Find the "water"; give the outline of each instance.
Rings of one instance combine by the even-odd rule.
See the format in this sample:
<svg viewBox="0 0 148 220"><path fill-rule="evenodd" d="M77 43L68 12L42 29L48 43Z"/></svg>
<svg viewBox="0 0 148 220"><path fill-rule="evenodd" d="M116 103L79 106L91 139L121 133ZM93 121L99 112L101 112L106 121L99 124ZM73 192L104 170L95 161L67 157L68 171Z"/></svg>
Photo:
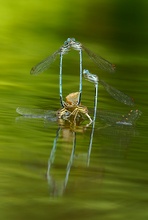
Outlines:
<svg viewBox="0 0 148 220"><path fill-rule="evenodd" d="M147 170L148 166L147 159L148 155L147 118L148 111L147 102L147 36L147 1L134 1L134 6L128 1L96 1L92 2L86 1L75 1L72 8L68 1L59 2L58 0L50 3L43 1L20 2L16 0L12 2L8 0L1 4L1 78L1 104L0 115L1 119L0 132L0 193L1 197L0 204L0 213L1 219L70 219L134 219L148 219L147 202L148 198L147 181L148 177ZM126 115L131 109L139 109L143 113L134 126L108 126L108 121L103 121L97 116L94 133L92 149L89 149L91 130L91 126L85 129L82 125L76 129L76 133L64 125L57 136L59 126L57 122L40 118L21 118L16 112L17 107L35 108L47 110L56 111L60 108L58 79L59 75L59 59L57 59L46 72L38 76L30 76L31 67L59 48L68 37L74 37L93 51L116 65L116 72L112 74L101 71L87 56L83 55L83 67L98 75L104 81L135 99L135 106L130 107L122 104L113 99L100 85L99 88L98 107L103 116L105 115L113 120L118 116ZM63 96L79 91L79 56L77 51L72 51L63 58ZM91 116L93 116L94 86L83 79L82 104L88 107ZM50 170L50 176L47 176L50 154L57 139L54 161Z"/></svg>

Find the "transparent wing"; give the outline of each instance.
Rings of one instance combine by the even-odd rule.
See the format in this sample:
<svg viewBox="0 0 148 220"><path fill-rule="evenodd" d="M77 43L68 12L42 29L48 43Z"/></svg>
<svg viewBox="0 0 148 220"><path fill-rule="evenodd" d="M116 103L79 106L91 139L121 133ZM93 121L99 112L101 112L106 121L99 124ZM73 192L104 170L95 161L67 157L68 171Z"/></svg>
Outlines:
<svg viewBox="0 0 148 220"><path fill-rule="evenodd" d="M101 57L102 56L97 55L91 51L87 48L82 45L82 48L88 55L98 66L99 68L106 71L113 72L115 71L115 65L110 63L110 62Z"/></svg>
<svg viewBox="0 0 148 220"><path fill-rule="evenodd" d="M138 118L141 116L142 112L139 110L129 110L131 111L127 114L122 116L122 117L118 122L117 120L116 124L121 125L134 125Z"/></svg>
<svg viewBox="0 0 148 220"><path fill-rule="evenodd" d="M111 112L105 111L101 111L101 109L98 113L98 118L99 118L103 121L107 123L113 125L111 124L122 125L131 126L135 124L135 123L138 119L141 116L142 112L138 110L130 110L130 112L125 115L122 115L118 113Z"/></svg>
<svg viewBox="0 0 148 220"><path fill-rule="evenodd" d="M53 121L56 117L56 112L54 111L49 110L37 109L33 109L22 107L18 107L16 110L17 113L23 116L29 117L32 118L48 118L52 119L53 117Z"/></svg>
<svg viewBox="0 0 148 220"><path fill-rule="evenodd" d="M53 63L56 58L58 54L60 54L61 49L58 50L51 55L47 57L47 58L43 60L32 68L30 72L30 74L35 75L36 75L43 72L49 68L51 64L52 63Z"/></svg>
<svg viewBox="0 0 148 220"><path fill-rule="evenodd" d="M109 85L105 82L103 80L99 80L99 81L104 87L107 92L115 99L120 102L130 106L133 106L134 104L133 98L132 98L120 91L113 87Z"/></svg>

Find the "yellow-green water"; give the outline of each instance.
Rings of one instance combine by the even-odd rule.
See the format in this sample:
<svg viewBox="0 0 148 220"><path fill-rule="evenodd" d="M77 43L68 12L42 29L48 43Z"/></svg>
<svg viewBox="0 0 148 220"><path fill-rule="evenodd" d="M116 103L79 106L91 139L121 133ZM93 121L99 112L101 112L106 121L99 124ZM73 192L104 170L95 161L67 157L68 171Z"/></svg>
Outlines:
<svg viewBox="0 0 148 220"><path fill-rule="evenodd" d="M0 114L1 121L0 126L0 193L1 197L0 204L0 215L2 220L17 219L99 219L105 220L116 219L140 219L144 220L148 218L147 203L148 197L147 182L148 176L147 172L148 164L147 160L148 156L147 119L148 110L147 103L147 84L148 80L147 73L148 64L147 45L148 32L147 27L147 1L94 1L58 1L38 1L11 1L1 1L0 37L1 41L0 84L1 103ZM71 154L73 137L71 132L67 129L63 129L59 136L54 164L51 168L51 173L54 179L48 183L46 176L49 158L59 123L41 119L29 118L20 118L16 112L18 106L33 108L56 110L60 108L58 79L59 75L59 58L52 64L49 70L39 76L33 76L29 74L31 67L59 48L68 37L74 37L96 53L117 65L117 71L113 74L100 71L94 63L84 54L83 59L83 67L96 74L110 84L134 98L136 104L132 109L140 109L143 113L137 122L135 128L107 126L97 118L89 166L87 167L87 156L91 127L85 130L81 126L76 133L76 145L75 154L66 187L62 188L66 175L66 168ZM73 51L64 56L63 71L63 91L64 97L71 92L78 91L79 75L79 56L77 51ZM131 108L113 100L100 85L98 108L120 114L126 114ZM93 106L94 86L84 80L82 101L90 110Z"/></svg>

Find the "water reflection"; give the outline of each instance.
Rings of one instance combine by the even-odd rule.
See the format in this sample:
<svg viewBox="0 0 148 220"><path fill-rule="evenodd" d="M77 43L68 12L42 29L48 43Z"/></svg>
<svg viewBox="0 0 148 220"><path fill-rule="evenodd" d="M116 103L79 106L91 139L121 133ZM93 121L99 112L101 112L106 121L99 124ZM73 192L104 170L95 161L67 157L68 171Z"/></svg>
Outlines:
<svg viewBox="0 0 148 220"><path fill-rule="evenodd" d="M85 162L83 165L86 170L91 167L90 162L94 136L94 131L96 134L101 133L106 137L111 136L115 138L116 145L119 147L119 151L124 151L128 146L130 142L131 137L135 135L135 123L141 114L141 112L137 110L133 110L129 113L123 116L119 114L106 111L97 111L97 115L98 113L97 122L99 118L103 123L98 123L95 129L95 122L94 120L90 127L87 126L87 122L80 118L80 122L78 119L76 125L62 119L58 120L56 117L55 111L36 109L18 108L17 111L20 114L24 115L17 118L17 121L24 119L24 120L34 118L43 118L48 124L58 121L59 126L57 129L53 142L51 151L49 156L47 168L47 180L49 188L50 196L57 197L63 195L65 191L68 184L69 179L72 166L75 167L74 162L82 159L82 155L76 155L77 134L81 134L81 138L83 138L83 135L87 130L87 134L89 131L89 140L87 149L83 158ZM59 154L58 155L57 151L61 148L63 153ZM102 174L100 178L104 178ZM103 171L102 167L99 168ZM63 155L66 154L67 156ZM126 122L129 121L129 123Z"/></svg>
<svg viewBox="0 0 148 220"><path fill-rule="evenodd" d="M68 181L71 168L72 164L73 164L74 156L76 145L76 132L73 131L71 135L72 135L73 139L72 144L72 149L71 154L69 160L67 164L65 177L62 178L64 179L59 181L55 179L54 174L52 176L51 172L52 164L54 163L56 150L57 146L57 142L59 138L60 133L64 128L59 127L57 131L56 136L53 143L53 148L52 148L48 162L47 176L48 184L50 189L50 193L52 196L56 196L63 195L64 191L66 188Z"/></svg>
<svg viewBox="0 0 148 220"><path fill-rule="evenodd" d="M47 178L49 186L50 186L50 194L54 196L58 196L63 194L66 188L68 181L71 168L73 164L73 161L75 157L76 142L76 133L79 132L84 132L87 128L88 127L87 125L83 127L79 126L77 131L76 127L68 127L64 125L65 126L60 126L57 130L56 136L53 142L53 148L52 148L48 162ZM59 181L61 182L59 184L55 179L53 174L52 176L50 171L55 159L55 155L57 146L58 139L61 132L65 134L64 137L67 141L71 140L71 152L69 160L67 164L65 177L63 177L63 181ZM92 145L93 141L94 131L95 125L95 121L93 121L91 130L89 144L86 160L86 166L89 167L90 158ZM78 121L77 121L78 125L82 122ZM80 119L81 121L81 118Z"/></svg>

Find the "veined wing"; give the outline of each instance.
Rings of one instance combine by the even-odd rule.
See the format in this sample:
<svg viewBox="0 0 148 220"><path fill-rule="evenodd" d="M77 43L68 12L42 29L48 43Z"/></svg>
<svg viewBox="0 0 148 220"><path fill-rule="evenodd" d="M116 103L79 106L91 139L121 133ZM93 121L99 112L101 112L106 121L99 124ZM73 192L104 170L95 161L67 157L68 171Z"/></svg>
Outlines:
<svg viewBox="0 0 148 220"><path fill-rule="evenodd" d="M118 125L133 126L141 115L143 113L139 110L130 110L130 112L125 115L120 116L122 115L121 114L112 112L104 111L99 111L98 114L98 118L99 118L103 121L109 124L113 125L117 124L115 125Z"/></svg>
<svg viewBox="0 0 148 220"><path fill-rule="evenodd" d="M53 121L56 117L56 112L54 111L49 110L37 109L33 109L22 107L18 107L16 110L17 113L23 116L29 117L32 118L48 118L52 119L53 117Z"/></svg>
<svg viewBox="0 0 148 220"><path fill-rule="evenodd" d="M88 55L98 66L99 68L106 71L113 72L115 71L115 65L110 63L110 62L101 57L102 56L97 55L91 51L87 48L82 45L82 48Z"/></svg>
<svg viewBox="0 0 148 220"><path fill-rule="evenodd" d="M104 87L107 92L115 99L120 102L130 106L133 106L134 104L133 98L132 98L120 91L113 87L109 85L105 82L103 80L99 80L99 81Z"/></svg>
<svg viewBox="0 0 148 220"><path fill-rule="evenodd" d="M138 118L141 116L142 112L139 110L130 110L130 111L127 115L123 115L121 119L122 120L117 121L116 124L121 125L134 125Z"/></svg>
<svg viewBox="0 0 148 220"><path fill-rule="evenodd" d="M46 58L32 68L30 72L31 75L36 75L43 72L49 68L52 62L54 62L58 54L60 54L61 48L60 49L56 51L51 55Z"/></svg>

